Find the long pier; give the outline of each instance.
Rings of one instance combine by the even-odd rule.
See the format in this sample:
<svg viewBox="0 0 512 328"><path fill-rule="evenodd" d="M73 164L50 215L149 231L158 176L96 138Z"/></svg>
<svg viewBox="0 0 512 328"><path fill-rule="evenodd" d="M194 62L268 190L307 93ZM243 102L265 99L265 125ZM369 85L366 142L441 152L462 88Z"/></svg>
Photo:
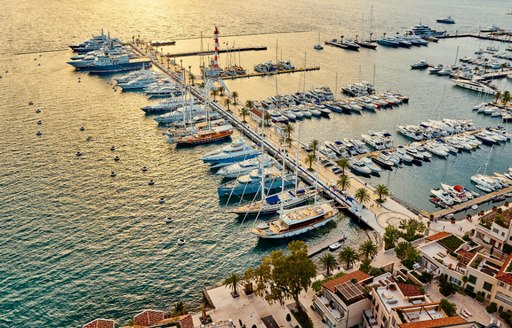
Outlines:
<svg viewBox="0 0 512 328"><path fill-rule="evenodd" d="M230 80L242 78L258 77L269 76L292 73L320 70L320 66L316 66L314 67L298 68L290 70L278 70L271 72L257 72L249 73L241 75L225 76L222 77L223 80Z"/></svg>
<svg viewBox="0 0 512 328"><path fill-rule="evenodd" d="M177 57L196 56L204 56L213 55L215 51L211 50L213 51L198 51L186 52L167 54L163 55L166 57L173 58ZM219 53L239 52L252 51L263 51L267 50L267 46L251 46L249 47L232 48L228 49L221 49L220 48Z"/></svg>
<svg viewBox="0 0 512 328"><path fill-rule="evenodd" d="M485 33L487 32L482 32L480 33L475 33L453 34L447 34L443 36L439 36L435 37L438 39L442 39L459 38L470 37L485 40L495 41L507 43L512 43L512 36L508 35L503 35L503 37L501 37L493 35L492 36L485 34L482 35L481 33Z"/></svg>
<svg viewBox="0 0 512 328"><path fill-rule="evenodd" d="M436 219L442 218L447 216L453 214L466 210L470 208L474 205L479 205L491 201L496 197L512 192L512 186L511 186L489 193L483 195L475 198L466 202L458 204L449 208L440 210L436 212L432 213Z"/></svg>
<svg viewBox="0 0 512 328"><path fill-rule="evenodd" d="M384 229L377 223L377 215L388 212L398 212L412 218L416 215L400 203L389 196L385 206L365 206L356 201L350 194L354 194L359 187L367 189L372 200L378 199L374 189L349 171L345 172L351 179L351 186L347 191L341 192L334 187L339 177L330 170L317 164L316 171L310 171L299 164L304 163L307 157L307 153L299 147L299 162L287 155L284 158L285 165L292 170L296 170L299 177L312 186L316 183L318 190L336 203L338 207L343 209L360 224L364 224L382 235ZM210 107L219 113L244 135L255 143L261 145L261 136L258 132L260 123L254 122L243 123L240 117L231 112L226 110L216 102L210 102ZM264 143L266 151L272 156L281 161L283 157L280 144L281 136L276 132L269 128L265 130L266 137ZM158 68L178 83L183 84L181 75L159 62L154 54L146 54L135 46L131 45L138 53L151 59L154 66ZM203 90L196 86L185 85L191 94L203 103L207 103ZM293 154L296 149L296 143L293 143L286 153ZM186 70L175 63L172 67L181 71Z"/></svg>

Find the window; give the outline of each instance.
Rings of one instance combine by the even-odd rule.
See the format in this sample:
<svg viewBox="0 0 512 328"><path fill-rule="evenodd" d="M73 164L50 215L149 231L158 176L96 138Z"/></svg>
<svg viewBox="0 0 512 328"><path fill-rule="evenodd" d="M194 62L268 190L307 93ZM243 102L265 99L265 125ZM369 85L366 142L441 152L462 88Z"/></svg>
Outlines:
<svg viewBox="0 0 512 328"><path fill-rule="evenodd" d="M483 286L483 290L484 289L488 291L491 291L492 287L492 284L488 283L489 282L484 282Z"/></svg>
<svg viewBox="0 0 512 328"><path fill-rule="evenodd" d="M467 285L465 289L470 292L474 292L474 287L475 286Z"/></svg>
<svg viewBox="0 0 512 328"><path fill-rule="evenodd" d="M500 232L499 231L497 228L493 228L492 231L496 233Z"/></svg>
<svg viewBox="0 0 512 328"><path fill-rule="evenodd" d="M502 231L501 236L505 236L505 233L503 232Z"/></svg>
<svg viewBox="0 0 512 328"><path fill-rule="evenodd" d="M475 284L477 280L477 278L475 276L471 275L469 275L468 279L468 283L469 281L470 283Z"/></svg>
<svg viewBox="0 0 512 328"><path fill-rule="evenodd" d="M497 284L501 287L504 287L506 285L502 282L500 282Z"/></svg>

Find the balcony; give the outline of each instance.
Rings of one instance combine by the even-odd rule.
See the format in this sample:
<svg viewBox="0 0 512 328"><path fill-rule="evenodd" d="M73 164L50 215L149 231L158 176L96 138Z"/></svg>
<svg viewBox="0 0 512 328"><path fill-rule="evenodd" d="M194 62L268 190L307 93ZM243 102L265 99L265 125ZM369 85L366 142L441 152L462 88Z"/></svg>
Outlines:
<svg viewBox="0 0 512 328"><path fill-rule="evenodd" d="M364 310L363 314L364 320L364 327L373 328L377 328L379 327L375 317L372 310L366 309L368 310Z"/></svg>
<svg viewBox="0 0 512 328"><path fill-rule="evenodd" d="M316 294L313 300L313 303L318 310L320 312L327 317L328 320L334 323L341 321L344 315L344 312L337 309L333 306L330 305L330 301L325 297L323 295L321 296L316 296Z"/></svg>
<svg viewBox="0 0 512 328"><path fill-rule="evenodd" d="M497 300L502 302L510 306L512 306L512 297L506 295L500 292L497 292L495 297L496 299Z"/></svg>

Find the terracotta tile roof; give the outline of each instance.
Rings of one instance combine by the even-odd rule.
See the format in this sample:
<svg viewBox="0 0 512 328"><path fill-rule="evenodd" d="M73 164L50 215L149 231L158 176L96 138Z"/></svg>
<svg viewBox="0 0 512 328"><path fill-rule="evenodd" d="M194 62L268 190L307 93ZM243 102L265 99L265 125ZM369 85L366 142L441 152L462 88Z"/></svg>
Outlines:
<svg viewBox="0 0 512 328"><path fill-rule="evenodd" d="M114 328L115 326L115 322L114 320L106 319L96 319L84 325L83 328Z"/></svg>
<svg viewBox="0 0 512 328"><path fill-rule="evenodd" d="M371 277L367 274L363 272L358 270L347 274L335 279L328 281L323 284L323 287L330 290L332 292L334 292L336 286L344 283L345 282L350 281L355 278L358 282L363 281Z"/></svg>
<svg viewBox="0 0 512 328"><path fill-rule="evenodd" d="M442 231L444 232L440 232L428 237L427 236L427 240L433 241L435 240L439 240L444 238L452 234L447 232Z"/></svg>
<svg viewBox="0 0 512 328"><path fill-rule="evenodd" d="M497 279L507 284L512 285L512 271L510 272L506 272L507 268L511 265L512 259L512 252L505 261L503 265L498 273L495 277Z"/></svg>
<svg viewBox="0 0 512 328"><path fill-rule="evenodd" d="M445 327L449 327L453 325L464 324L468 322L460 316L451 316L453 317L448 317L430 320L415 322L399 324L399 328L424 328Z"/></svg>
<svg viewBox="0 0 512 328"><path fill-rule="evenodd" d="M409 297L424 295L423 294L417 286L411 284L403 283L399 282L398 284L397 282L398 287L401 291L404 296Z"/></svg>

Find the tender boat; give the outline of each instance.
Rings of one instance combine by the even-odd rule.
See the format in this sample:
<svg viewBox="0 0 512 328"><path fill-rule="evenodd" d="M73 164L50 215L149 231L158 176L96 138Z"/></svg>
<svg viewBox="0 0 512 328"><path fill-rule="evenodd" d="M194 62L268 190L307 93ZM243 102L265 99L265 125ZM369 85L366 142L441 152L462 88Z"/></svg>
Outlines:
<svg viewBox="0 0 512 328"><path fill-rule="evenodd" d="M444 18L436 19L437 24L438 23L447 24L455 24L455 22L453 18L451 18L451 16L446 17L448 18Z"/></svg>
<svg viewBox="0 0 512 328"><path fill-rule="evenodd" d="M420 61L412 65L411 64L411 69L425 69L429 67L429 65L427 61L425 60L420 60Z"/></svg>

